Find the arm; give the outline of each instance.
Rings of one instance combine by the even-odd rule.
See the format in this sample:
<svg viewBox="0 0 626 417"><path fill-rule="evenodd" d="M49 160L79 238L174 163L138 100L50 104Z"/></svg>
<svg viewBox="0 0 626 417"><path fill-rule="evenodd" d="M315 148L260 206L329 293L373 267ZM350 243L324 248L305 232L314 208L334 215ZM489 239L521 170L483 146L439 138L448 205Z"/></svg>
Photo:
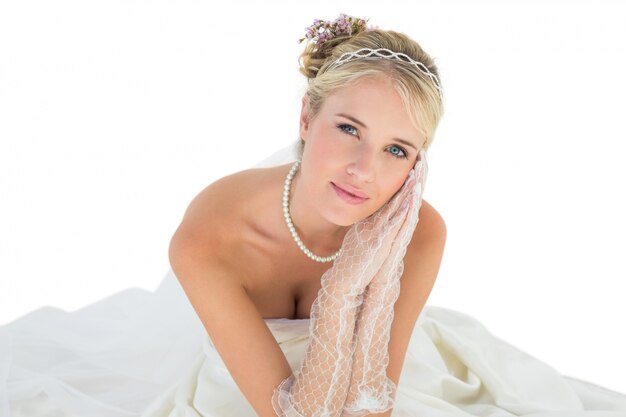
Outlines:
<svg viewBox="0 0 626 417"><path fill-rule="evenodd" d="M239 389L260 417L276 417L271 402L273 387L277 385L292 372L290 366L278 344L243 287L229 276L228 271L219 265L204 264L185 258L175 248L172 260L172 267L192 305L205 327L207 332Z"/></svg>
<svg viewBox="0 0 626 417"><path fill-rule="evenodd" d="M275 417L271 401L273 387L293 372L278 344L240 282L232 273L231 269L218 260L215 249L221 243L215 241L217 222L211 219L220 218L215 211L221 208L212 206L211 201L221 201L212 188L207 188L190 205L181 224L171 240L169 248L169 258L172 269L230 373L242 393L260 417Z"/></svg>
<svg viewBox="0 0 626 417"><path fill-rule="evenodd" d="M419 221L404 258L404 267L400 281L400 293L393 306L384 305L380 310L381 316L385 314L393 314L393 322L385 337L377 337L370 347L371 353L369 360L372 365L366 368L362 365L366 356L362 348L368 345L364 341L361 327L357 327L357 347L354 358L352 375L347 403L356 400L359 389L358 382L363 382L365 387L384 387L386 383L395 388L398 384L407 349L416 322L432 290L440 268L447 234L444 220L438 212L424 200L419 213ZM377 309L369 307L369 303L380 306L381 302L391 301L388 293L368 288L358 321L361 326L365 327L365 323L375 320ZM392 409L384 412L369 414L367 409L360 413L344 410L344 416L360 415L390 417ZM384 358L383 352L388 354L388 360Z"/></svg>
<svg viewBox="0 0 626 417"><path fill-rule="evenodd" d="M416 233L422 204L422 196L428 170L425 151L421 150L415 166L416 180L410 199L409 211L392 246L390 254L367 287L364 304L361 310L356 331L357 346L355 351L354 364L344 415L353 417L362 416L372 412L385 412L393 407L397 384L388 377L386 372L389 361L388 347L391 328L394 317L394 305L400 294L400 279L403 275L405 265L404 260L412 241L414 249L418 241L429 238ZM424 221L432 222L432 219L423 219L420 231L424 229ZM418 239L412 240L417 235Z"/></svg>
<svg viewBox="0 0 626 417"><path fill-rule="evenodd" d="M352 357L354 349L354 329L356 317L362 298L361 294L347 294L337 297L322 288L312 307L310 329L311 338L299 370L287 378L276 388L273 400L276 413L282 417L339 416L344 406L352 364Z"/></svg>

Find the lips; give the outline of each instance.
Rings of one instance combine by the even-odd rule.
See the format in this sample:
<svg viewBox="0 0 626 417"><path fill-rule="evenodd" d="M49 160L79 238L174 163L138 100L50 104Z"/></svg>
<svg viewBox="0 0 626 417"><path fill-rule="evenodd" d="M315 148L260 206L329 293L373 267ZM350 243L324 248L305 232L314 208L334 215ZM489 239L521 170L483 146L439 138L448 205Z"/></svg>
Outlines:
<svg viewBox="0 0 626 417"><path fill-rule="evenodd" d="M333 183L335 186L352 195L361 198L368 198L367 194L364 193L348 185L341 184L337 183Z"/></svg>
<svg viewBox="0 0 626 417"><path fill-rule="evenodd" d="M331 182L333 188L338 197L342 199L345 202L352 205L356 205L361 204L370 199L366 197L359 197L350 193L342 188Z"/></svg>

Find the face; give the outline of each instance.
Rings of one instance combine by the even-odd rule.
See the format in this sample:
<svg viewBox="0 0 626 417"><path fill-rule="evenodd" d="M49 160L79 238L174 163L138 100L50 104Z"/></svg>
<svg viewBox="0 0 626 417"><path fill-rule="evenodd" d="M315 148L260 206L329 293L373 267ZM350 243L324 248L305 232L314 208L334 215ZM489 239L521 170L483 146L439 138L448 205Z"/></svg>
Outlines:
<svg viewBox="0 0 626 417"><path fill-rule="evenodd" d="M339 89L325 100L317 115L311 120L308 113L307 96L304 97L300 123L300 134L305 143L301 167L301 180L312 204L330 222L343 226L348 226L372 214L381 207L400 189L416 161L425 139L413 125L400 97L387 77L377 76L364 78L351 85ZM358 204L352 204L341 197L342 193L336 186L368 197Z"/></svg>

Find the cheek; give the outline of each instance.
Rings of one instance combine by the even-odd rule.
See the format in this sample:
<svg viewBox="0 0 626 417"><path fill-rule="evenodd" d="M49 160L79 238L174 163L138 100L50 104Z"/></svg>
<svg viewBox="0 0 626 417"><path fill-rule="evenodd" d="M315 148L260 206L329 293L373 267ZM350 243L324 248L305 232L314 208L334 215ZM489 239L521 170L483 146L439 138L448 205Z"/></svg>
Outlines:
<svg viewBox="0 0 626 417"><path fill-rule="evenodd" d="M343 160L343 153L341 138L330 128L316 130L306 145L308 147L309 154L308 156L311 160L311 165L320 167L324 166L328 167L335 166Z"/></svg>
<svg viewBox="0 0 626 417"><path fill-rule="evenodd" d="M392 180L385 184L384 188L382 188L385 192L384 200L382 204L383 205L388 201L392 199L398 193L402 187L406 179L406 175L402 177L396 178Z"/></svg>
<svg viewBox="0 0 626 417"><path fill-rule="evenodd" d="M311 148L311 157L315 160L317 164L321 163L331 154L331 150L327 140L325 140L322 138L318 138L315 142Z"/></svg>

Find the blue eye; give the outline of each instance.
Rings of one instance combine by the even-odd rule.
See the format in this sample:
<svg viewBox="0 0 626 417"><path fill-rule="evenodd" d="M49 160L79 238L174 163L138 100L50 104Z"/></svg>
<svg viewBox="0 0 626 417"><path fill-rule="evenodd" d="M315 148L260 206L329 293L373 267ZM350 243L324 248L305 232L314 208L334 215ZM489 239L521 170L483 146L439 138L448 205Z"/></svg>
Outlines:
<svg viewBox="0 0 626 417"><path fill-rule="evenodd" d="M355 133L356 132L356 128L348 124L339 124L338 127L342 132L347 133L353 136L356 136L352 134L347 132L347 131L342 128L346 127L349 128L354 129Z"/></svg>
<svg viewBox="0 0 626 417"><path fill-rule="evenodd" d="M396 145L392 145L387 149L391 155L395 158L402 159L410 159L406 151L400 147ZM338 124L337 128L347 135L359 137L359 132L356 127L353 126L346 123Z"/></svg>
<svg viewBox="0 0 626 417"><path fill-rule="evenodd" d="M396 154L398 153L391 152L392 154L393 155L399 158L408 159L408 156L405 151L401 148L398 146L394 145L389 148L391 149L398 149L401 154L402 155Z"/></svg>

